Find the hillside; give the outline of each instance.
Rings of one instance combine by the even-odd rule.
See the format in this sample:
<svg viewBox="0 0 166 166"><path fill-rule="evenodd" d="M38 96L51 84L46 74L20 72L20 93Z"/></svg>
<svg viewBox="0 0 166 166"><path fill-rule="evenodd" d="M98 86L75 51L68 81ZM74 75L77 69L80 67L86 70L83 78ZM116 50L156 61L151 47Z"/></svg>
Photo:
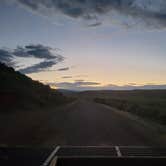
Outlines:
<svg viewBox="0 0 166 166"><path fill-rule="evenodd" d="M24 75L19 72L16 72L13 68L5 66L4 64L0 63L0 100L1 104L0 105L1 111L12 110L17 109L15 108L24 109L30 109L34 107L42 107L48 105L54 104L54 106L57 105L62 104L71 100L61 94L63 93L61 93L52 89L48 86L41 83L37 81L34 81L30 78Z"/></svg>
<svg viewBox="0 0 166 166"><path fill-rule="evenodd" d="M34 81L30 78L16 71L12 68L8 67L1 63L0 64L0 132L1 130L0 139L0 145L11 146L15 146L19 145L24 146L38 146L38 145L42 146L48 138L54 137L55 143L61 139L60 132L59 134L58 129L61 124L59 120L62 115L63 118L63 114L58 109L69 104L74 99L69 97L64 96L62 93L52 89L48 86L41 83L37 81ZM55 123L55 126L59 126L53 133L51 129L52 125L51 123ZM55 119L52 122L51 119L53 118Z"/></svg>

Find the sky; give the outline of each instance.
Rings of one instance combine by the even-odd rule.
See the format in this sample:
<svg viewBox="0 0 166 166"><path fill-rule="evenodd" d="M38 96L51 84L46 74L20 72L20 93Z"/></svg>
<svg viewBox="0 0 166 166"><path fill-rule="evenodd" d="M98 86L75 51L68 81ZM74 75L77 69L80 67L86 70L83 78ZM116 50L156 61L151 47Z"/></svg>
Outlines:
<svg viewBox="0 0 166 166"><path fill-rule="evenodd" d="M12 67L35 80L38 80L55 88L78 90L101 89L111 89L154 88L166 88L166 64L165 66L166 58L166 4L165 0L160 0L156 1L152 0L93 0L89 1L85 0L50 0L46 1L18 0L1 0L0 5L0 61Z"/></svg>

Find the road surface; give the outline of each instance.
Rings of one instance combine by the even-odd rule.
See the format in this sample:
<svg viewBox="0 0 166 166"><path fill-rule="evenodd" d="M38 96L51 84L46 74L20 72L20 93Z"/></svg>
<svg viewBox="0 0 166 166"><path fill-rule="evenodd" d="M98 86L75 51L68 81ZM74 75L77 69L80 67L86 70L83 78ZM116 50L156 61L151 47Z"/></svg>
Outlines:
<svg viewBox="0 0 166 166"><path fill-rule="evenodd" d="M80 99L60 111L64 111L61 123L60 132L63 136L66 141L65 144L67 145L100 146L105 146L109 145L114 146L148 146L155 145L152 143L153 137L149 138L151 131L143 125L134 120L130 117L124 115L114 110L107 106L90 101ZM53 119L52 118L51 122L53 126Z"/></svg>
<svg viewBox="0 0 166 166"><path fill-rule="evenodd" d="M43 163L53 150L53 146L54 147L58 145L83 146L101 146L106 147L99 151L95 149L78 149L72 150L70 149L66 151L61 150L59 155L72 154L76 155L83 154L97 154L106 155L109 151L109 156L111 152L106 146L157 146L157 144L154 144L153 140L156 135L153 135L150 128L149 128L131 116L128 116L128 113L121 112L113 109L107 106L90 101L82 99L78 99L78 100L61 108L50 111L45 119L41 125L37 134L39 140L43 140L40 145L51 147L52 148L41 149L12 148L0 148L0 165L7 166L12 164L25 166L30 165L40 165ZM133 155L133 151L128 150L126 152L130 154L131 151ZM139 155L140 153L137 149L134 153L134 155L137 151ZM146 152L145 149L141 153ZM149 155L149 150L147 152ZM165 156L165 150L164 153Z"/></svg>

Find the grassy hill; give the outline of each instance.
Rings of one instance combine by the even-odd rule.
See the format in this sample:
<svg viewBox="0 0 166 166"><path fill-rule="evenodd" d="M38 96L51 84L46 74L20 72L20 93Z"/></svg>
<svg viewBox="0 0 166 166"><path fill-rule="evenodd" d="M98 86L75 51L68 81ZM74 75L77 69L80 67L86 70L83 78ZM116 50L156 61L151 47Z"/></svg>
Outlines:
<svg viewBox="0 0 166 166"><path fill-rule="evenodd" d="M13 68L5 66L4 64L0 63L0 100L1 104L0 105L0 109L1 111L5 111L9 110L11 111L19 108L20 109L31 109L35 107L44 107L48 105L58 105L63 104L70 101L70 99L62 95L62 93L52 89L48 86L41 83L37 81L34 81L30 78L24 75L19 72L16 72Z"/></svg>

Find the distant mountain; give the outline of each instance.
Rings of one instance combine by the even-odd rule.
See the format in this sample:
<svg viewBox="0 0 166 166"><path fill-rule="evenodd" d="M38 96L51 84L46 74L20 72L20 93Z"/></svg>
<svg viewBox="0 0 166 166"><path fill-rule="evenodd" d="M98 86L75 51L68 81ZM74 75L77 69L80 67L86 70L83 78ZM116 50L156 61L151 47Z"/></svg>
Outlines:
<svg viewBox="0 0 166 166"><path fill-rule="evenodd" d="M78 93L78 91L69 90L65 89L60 89L56 90L60 92L62 93L64 93L62 94L69 96L67 95L71 96L69 95L74 95Z"/></svg>
<svg viewBox="0 0 166 166"><path fill-rule="evenodd" d="M8 67L4 64L0 63L0 111L5 110L3 111L9 110L13 110L17 108L22 109L34 107L42 107L46 105L52 105L50 104L58 105L68 101L68 98L62 95L62 93L52 89L48 86L41 83L37 81L34 81L30 78L16 71L12 68Z"/></svg>

